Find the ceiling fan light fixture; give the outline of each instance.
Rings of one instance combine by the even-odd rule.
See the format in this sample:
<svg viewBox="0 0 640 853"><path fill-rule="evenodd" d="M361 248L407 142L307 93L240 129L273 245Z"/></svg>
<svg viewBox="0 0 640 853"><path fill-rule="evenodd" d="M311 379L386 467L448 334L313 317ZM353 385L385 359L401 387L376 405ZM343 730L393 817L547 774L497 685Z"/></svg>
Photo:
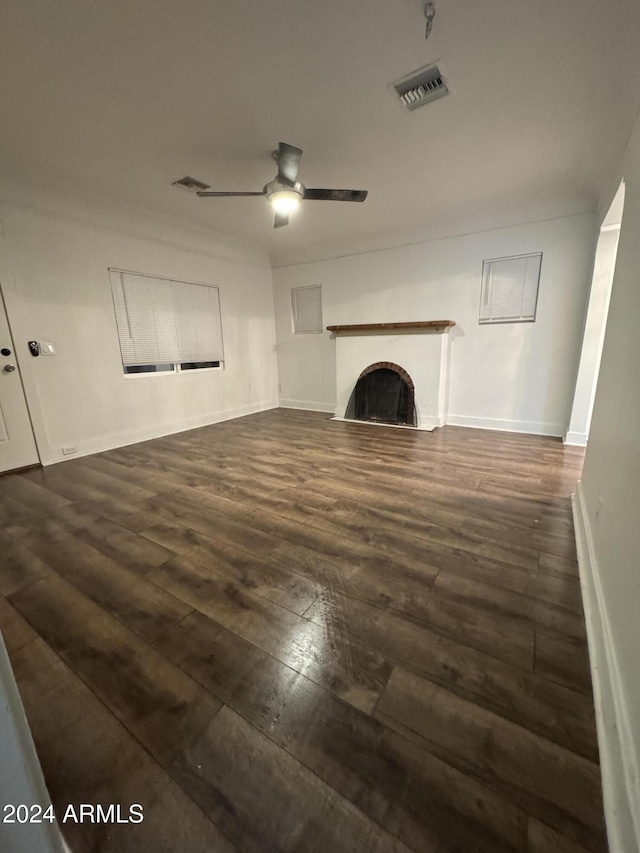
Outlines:
<svg viewBox="0 0 640 853"><path fill-rule="evenodd" d="M302 198L300 193L292 189L278 189L268 194L268 200L277 213L285 214L289 214L295 211L298 207Z"/></svg>

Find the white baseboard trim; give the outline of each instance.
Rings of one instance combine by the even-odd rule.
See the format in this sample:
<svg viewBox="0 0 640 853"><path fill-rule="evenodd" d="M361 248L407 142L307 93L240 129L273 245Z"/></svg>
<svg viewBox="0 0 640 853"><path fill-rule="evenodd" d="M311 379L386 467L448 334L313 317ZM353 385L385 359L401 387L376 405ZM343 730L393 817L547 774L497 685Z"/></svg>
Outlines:
<svg viewBox="0 0 640 853"><path fill-rule="evenodd" d="M335 403L320 403L312 401L304 401L288 399L280 399L279 404L280 407L310 411L314 411L333 414L335 411Z"/></svg>
<svg viewBox="0 0 640 853"><path fill-rule="evenodd" d="M533 422L458 415L449 415L444 418L432 416L421 419L419 430L431 431L446 424L476 428L558 437L564 436L565 425L557 423ZM304 410L335 413L335 404L288 399L282 398L279 402L280 407ZM345 418L335 417L337 421Z"/></svg>
<svg viewBox="0 0 640 853"><path fill-rule="evenodd" d="M588 436L586 433L578 432L567 432L563 440L565 444L572 446L587 447L587 442Z"/></svg>
<svg viewBox="0 0 640 853"><path fill-rule="evenodd" d="M448 414L445 419L446 424L466 427L533 434L547 436L560 437L564 435L566 425L554 423L526 421Z"/></svg>
<svg viewBox="0 0 640 853"><path fill-rule="evenodd" d="M610 853L640 853L640 777L638 760L629 722L621 676L616 657L611 628L601 583L601 571L596 558L590 524L586 510L581 481L573 498L573 511L582 594L586 620L594 695L606 822Z"/></svg>
<svg viewBox="0 0 640 853"><path fill-rule="evenodd" d="M77 452L69 456L63 456L60 448L48 448L46 452L41 454L43 467L49 465L109 450L206 426L278 407L278 403L273 400L205 414L168 423L150 425L136 429L103 435L84 441L79 441L69 438L65 443L77 445Z"/></svg>

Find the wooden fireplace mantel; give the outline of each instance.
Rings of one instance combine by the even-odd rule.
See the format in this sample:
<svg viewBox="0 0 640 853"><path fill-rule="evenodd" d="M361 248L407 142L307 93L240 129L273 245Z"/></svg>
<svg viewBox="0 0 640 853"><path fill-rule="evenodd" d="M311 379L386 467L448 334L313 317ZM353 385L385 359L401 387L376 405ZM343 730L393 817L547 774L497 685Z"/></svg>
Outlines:
<svg viewBox="0 0 640 853"><path fill-rule="evenodd" d="M424 321L402 322L335 325L326 326L327 330L336 334L345 333L369 332L373 333L390 331L403 332L413 332L422 330L426 331L445 332L455 325L455 321L447 320L436 320L434 321Z"/></svg>

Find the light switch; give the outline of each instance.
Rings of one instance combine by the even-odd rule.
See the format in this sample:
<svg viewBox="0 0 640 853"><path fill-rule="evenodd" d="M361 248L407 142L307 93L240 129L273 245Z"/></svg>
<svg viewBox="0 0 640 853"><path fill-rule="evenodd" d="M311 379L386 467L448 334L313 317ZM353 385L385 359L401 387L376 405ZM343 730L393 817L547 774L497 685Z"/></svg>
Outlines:
<svg viewBox="0 0 640 853"><path fill-rule="evenodd" d="M40 349L41 355L55 355L56 353L55 347L53 343L49 342L40 342Z"/></svg>

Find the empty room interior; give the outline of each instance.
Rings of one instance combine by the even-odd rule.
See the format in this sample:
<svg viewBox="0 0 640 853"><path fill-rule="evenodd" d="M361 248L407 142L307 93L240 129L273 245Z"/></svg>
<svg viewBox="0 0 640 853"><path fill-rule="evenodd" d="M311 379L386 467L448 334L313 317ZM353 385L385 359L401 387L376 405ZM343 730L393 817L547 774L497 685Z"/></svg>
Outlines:
<svg viewBox="0 0 640 853"><path fill-rule="evenodd" d="M0 18L0 851L8 853L640 853L640 272L640 6L636 0L432 0L98 0L2 0Z"/></svg>

